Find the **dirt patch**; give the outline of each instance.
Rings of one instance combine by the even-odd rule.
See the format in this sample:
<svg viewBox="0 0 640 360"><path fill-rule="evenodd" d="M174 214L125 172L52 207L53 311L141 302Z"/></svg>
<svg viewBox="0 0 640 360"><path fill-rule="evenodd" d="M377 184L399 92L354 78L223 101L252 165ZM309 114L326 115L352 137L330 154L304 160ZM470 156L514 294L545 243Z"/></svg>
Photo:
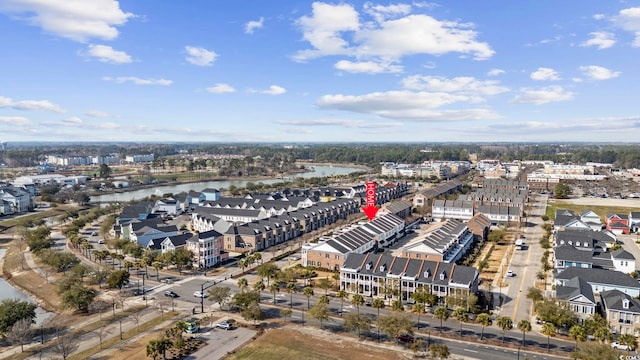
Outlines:
<svg viewBox="0 0 640 360"><path fill-rule="evenodd" d="M382 347L372 346L373 343L360 341L356 338L345 334L338 335L322 331L314 331L310 334L304 329L273 329L265 332L265 334L227 358L231 360L250 359L272 360L291 359L321 360L332 359L398 359L403 357L399 351Z"/></svg>

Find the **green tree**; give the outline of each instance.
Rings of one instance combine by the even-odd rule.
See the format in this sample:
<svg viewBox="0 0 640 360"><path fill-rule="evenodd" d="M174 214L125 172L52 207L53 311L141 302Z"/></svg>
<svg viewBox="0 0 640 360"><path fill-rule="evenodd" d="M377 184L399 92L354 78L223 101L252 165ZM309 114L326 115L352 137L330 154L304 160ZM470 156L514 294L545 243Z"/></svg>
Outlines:
<svg viewBox="0 0 640 360"><path fill-rule="evenodd" d="M280 316L283 317L285 322L286 322L287 317L290 317L292 313L292 310L290 309L280 309Z"/></svg>
<svg viewBox="0 0 640 360"><path fill-rule="evenodd" d="M310 296L311 298L314 294L313 288L312 288L308 286L303 289L303 294L308 300L308 309L310 309Z"/></svg>
<svg viewBox="0 0 640 360"><path fill-rule="evenodd" d="M255 302L255 303L259 303L260 298L260 294L255 291L247 291L234 294L232 301L232 304L238 308L242 311L248 309L251 304Z"/></svg>
<svg viewBox="0 0 640 360"><path fill-rule="evenodd" d="M380 328L379 323L380 313L380 309L384 308L385 304L384 300L379 298L375 298L372 302L372 307L376 309L377 311L376 321L377 323L377 331L378 329L377 336L379 342L380 340Z"/></svg>
<svg viewBox="0 0 640 360"><path fill-rule="evenodd" d="M554 188L554 197L558 199L567 199L571 193L571 189L570 189L569 185L562 183L558 183Z"/></svg>
<svg viewBox="0 0 640 360"><path fill-rule="evenodd" d="M526 297L534 302L534 304L543 300L544 298L542 294L541 290L538 289L534 287L529 287Z"/></svg>
<svg viewBox="0 0 640 360"><path fill-rule="evenodd" d="M448 309L444 307L437 307L434 311L434 316L435 318L440 320L440 332L444 331L443 330L443 321L447 320L448 319L450 314Z"/></svg>
<svg viewBox="0 0 640 360"><path fill-rule="evenodd" d="M258 291L259 292L264 291L264 290L266 287L262 280L258 280L253 286L254 290Z"/></svg>
<svg viewBox="0 0 640 360"><path fill-rule="evenodd" d="M576 342L574 351L575 350L576 352L578 347L578 342L581 342L586 340L587 336L586 330L582 326L578 325L573 325L569 330L569 336Z"/></svg>
<svg viewBox="0 0 640 360"><path fill-rule="evenodd" d="M17 322L22 319L28 319L31 321L35 318L36 314L35 313L36 305L30 302L17 299L5 299L0 302L0 333L4 334Z"/></svg>
<svg viewBox="0 0 640 360"><path fill-rule="evenodd" d="M543 324L541 331L541 333L547 336L547 348L549 351L550 347L550 337L556 335L556 328L554 324L549 322L547 322Z"/></svg>
<svg viewBox="0 0 640 360"><path fill-rule="evenodd" d="M392 301L391 306L392 310L400 312L403 312L404 310L404 305L400 299L397 299Z"/></svg>
<svg viewBox="0 0 640 360"><path fill-rule="evenodd" d="M215 286L208 289L209 299L211 301L219 304L220 310L222 310L223 304L227 302L230 298L231 290L229 287L219 287Z"/></svg>
<svg viewBox="0 0 640 360"><path fill-rule="evenodd" d="M485 313L482 313L477 316L476 320L481 326L481 335L480 340L483 340L483 335L485 327L489 326L492 324L492 320L489 314Z"/></svg>
<svg viewBox="0 0 640 360"><path fill-rule="evenodd" d="M290 295L290 308L292 308L293 304L293 297L292 299L293 293L295 293L297 291L297 287L295 283L294 282L290 282L288 283L287 284L287 289Z"/></svg>
<svg viewBox="0 0 640 360"><path fill-rule="evenodd" d="M69 308L73 308L79 311L87 311L88 307L93 301L96 295L97 295L95 290L91 288L85 287L80 283L76 283L68 289L60 294L63 307Z"/></svg>
<svg viewBox="0 0 640 360"><path fill-rule="evenodd" d="M322 329L323 321L328 320L329 318L329 307L327 303L319 301L320 302L315 303L313 307L309 309L308 314L312 317L320 321L320 329Z"/></svg>
<svg viewBox="0 0 640 360"><path fill-rule="evenodd" d="M613 337L610 330L608 326L601 326L597 328L593 331L594 338L603 343L605 342L609 342L613 340Z"/></svg>
<svg viewBox="0 0 640 360"><path fill-rule="evenodd" d="M276 276L276 275L279 271L279 269L277 265L273 263L269 262L262 264L257 267L256 270L257 275L261 277L262 278L266 278L267 280L267 286L270 286L270 279Z"/></svg>
<svg viewBox="0 0 640 360"><path fill-rule="evenodd" d="M371 327L371 319L363 315L355 314L351 313L344 316L344 326L347 331L357 331L358 337L360 337L361 333L364 332L369 331Z"/></svg>
<svg viewBox="0 0 640 360"><path fill-rule="evenodd" d="M241 311L241 313L242 317L246 320L251 320L255 325L255 322L263 319L264 315L257 301L252 301L252 302L248 304L248 306Z"/></svg>
<svg viewBox="0 0 640 360"><path fill-rule="evenodd" d="M443 344L431 344L429 347L429 351L431 358L438 359L446 359L451 355L447 346Z"/></svg>
<svg viewBox="0 0 640 360"><path fill-rule="evenodd" d="M523 319L518 322L517 327L522 333L523 334L522 343L522 347L526 346L525 335L526 333L531 331L532 329L531 323L529 320Z"/></svg>
<svg viewBox="0 0 640 360"><path fill-rule="evenodd" d="M460 335L462 338L462 324L463 322L468 320L468 315L465 308L461 307L457 307L453 312L453 316L459 321L460 325Z"/></svg>
<svg viewBox="0 0 640 360"><path fill-rule="evenodd" d="M408 314L404 313L393 313L389 315L382 315L378 320L378 325L383 332L390 338L394 338L401 334L413 334L413 322Z"/></svg>
<svg viewBox="0 0 640 360"><path fill-rule="evenodd" d="M358 316L359 314L359 307L362 305L364 305L365 301L362 295L360 294L353 294L352 297L351 301L352 305L356 306L357 312Z"/></svg>
<svg viewBox="0 0 640 360"><path fill-rule="evenodd" d="M147 356L151 357L155 360L161 355L166 360L166 351L172 347L172 342L168 339L163 337L163 338L155 340L151 340L146 347L146 352Z"/></svg>
<svg viewBox="0 0 640 360"><path fill-rule="evenodd" d="M238 286L241 290L243 292L247 289L248 285L248 282L246 278L243 277L238 279L237 284Z"/></svg>
<svg viewBox="0 0 640 360"><path fill-rule="evenodd" d="M108 276L106 281L109 288L115 288L122 289L123 286L129 283L130 273L124 270L118 270L114 271Z"/></svg>
<svg viewBox="0 0 640 360"><path fill-rule="evenodd" d="M317 279L316 286L319 288L325 290L325 295L329 294L328 293L329 288L330 289L332 285L330 280L327 278L322 278L318 280Z"/></svg>
<svg viewBox="0 0 640 360"><path fill-rule="evenodd" d="M624 333L619 336L619 344L627 346L627 355L631 349L632 350L635 351L638 346L638 342L636 337L632 334L628 333Z"/></svg>
<svg viewBox="0 0 640 360"><path fill-rule="evenodd" d="M104 178L108 178L110 177L112 173L112 169L106 164L101 164L99 170L99 177Z"/></svg>
<svg viewBox="0 0 640 360"><path fill-rule="evenodd" d="M276 293L279 292L280 288L280 285L276 283L269 285L269 291L273 293L273 303L276 304Z"/></svg>
<svg viewBox="0 0 640 360"><path fill-rule="evenodd" d="M345 299L348 299L349 295L346 291L342 290L340 290L336 293L336 297L340 299L341 301L340 312L340 316L342 316L343 312L343 304Z"/></svg>
<svg viewBox="0 0 640 360"><path fill-rule="evenodd" d="M506 331L512 330L513 326L513 322L511 318L507 316L500 316L496 321L497 326L502 329L503 333L502 341L504 344L506 333Z"/></svg>

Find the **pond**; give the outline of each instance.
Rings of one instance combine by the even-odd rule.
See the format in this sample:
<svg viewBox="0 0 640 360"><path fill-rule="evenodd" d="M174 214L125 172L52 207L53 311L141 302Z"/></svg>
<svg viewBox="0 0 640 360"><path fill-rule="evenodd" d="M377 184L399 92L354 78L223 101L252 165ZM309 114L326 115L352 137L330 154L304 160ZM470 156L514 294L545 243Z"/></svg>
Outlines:
<svg viewBox="0 0 640 360"><path fill-rule="evenodd" d="M0 278L0 301L7 299L18 299L26 301L35 302L29 296L17 289L7 282L4 278ZM44 322L55 314L38 307L36 310L36 325L40 324ZM6 249L0 249L0 260L4 257L6 253Z"/></svg>

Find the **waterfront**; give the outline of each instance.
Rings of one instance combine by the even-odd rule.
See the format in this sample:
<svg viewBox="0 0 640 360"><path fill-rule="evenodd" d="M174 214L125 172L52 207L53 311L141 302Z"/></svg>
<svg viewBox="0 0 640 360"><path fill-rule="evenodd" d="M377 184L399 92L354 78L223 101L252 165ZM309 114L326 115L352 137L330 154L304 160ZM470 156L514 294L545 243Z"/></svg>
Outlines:
<svg viewBox="0 0 640 360"><path fill-rule="evenodd" d="M356 172L365 171L361 168L336 166L328 166L312 165L313 171L298 174L293 177L265 179L259 180L206 181L182 184L168 185L162 185L150 188L128 191L121 193L115 193L93 196L91 196L91 202L107 203L110 202L124 202L141 199L153 195L161 195L169 193L175 194L183 192L194 191L201 191L207 188L223 189L228 189L232 186L239 188L244 188L248 182L269 184L286 181L291 181L299 177L305 178L335 176L345 175Z"/></svg>
<svg viewBox="0 0 640 360"><path fill-rule="evenodd" d="M0 277L0 301L7 299L18 299L31 302L35 302L29 296L15 288L4 279ZM41 324L55 314L46 311L39 307L36 310L36 324ZM0 260L5 256L7 249L0 249Z"/></svg>

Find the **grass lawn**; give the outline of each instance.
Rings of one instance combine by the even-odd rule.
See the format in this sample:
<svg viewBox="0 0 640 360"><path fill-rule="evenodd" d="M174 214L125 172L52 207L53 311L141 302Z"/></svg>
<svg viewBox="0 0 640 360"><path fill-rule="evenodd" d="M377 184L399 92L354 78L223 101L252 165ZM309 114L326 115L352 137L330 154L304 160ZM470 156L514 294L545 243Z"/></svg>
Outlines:
<svg viewBox="0 0 640 360"><path fill-rule="evenodd" d="M551 221L555 218L555 213L556 209L565 209L574 211L574 213L578 214L583 211L589 209L600 215L602 223L604 223L605 216L610 213L627 214L632 211L638 211L637 207L604 206L600 205L583 205L570 203L570 200L555 199L553 203L548 204L545 213Z"/></svg>
<svg viewBox="0 0 640 360"><path fill-rule="evenodd" d="M383 348L379 348L362 343L351 338L328 334L327 338L314 336L290 329L274 329L267 332L251 343L226 358L230 360L254 359L267 360L297 359L314 360L339 359L395 359L402 358L398 352Z"/></svg>

